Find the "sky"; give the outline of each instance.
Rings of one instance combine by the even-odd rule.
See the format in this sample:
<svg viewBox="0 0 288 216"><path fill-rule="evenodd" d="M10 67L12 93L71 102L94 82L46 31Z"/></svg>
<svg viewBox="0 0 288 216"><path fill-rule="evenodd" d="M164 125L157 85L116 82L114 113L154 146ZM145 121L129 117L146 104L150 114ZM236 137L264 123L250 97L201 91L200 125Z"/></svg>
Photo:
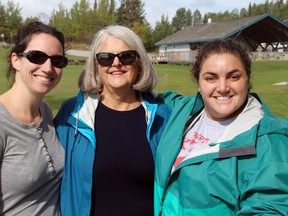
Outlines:
<svg viewBox="0 0 288 216"><path fill-rule="evenodd" d="M231 0L141 0L144 4L145 16L150 25L154 27L157 21L160 21L162 15L167 15L170 22L175 15L177 10L178 9L183 7L189 9L193 12L197 9L204 15L204 13L211 12L223 12L227 10L231 11L235 9L248 8L250 2L257 4L265 3L265 0L241 0L237 1ZM19 0L10 0L17 4L18 4L21 9L22 7L21 14L24 18L32 16L33 17L37 16L42 18L41 20L45 22L49 17L52 13L53 9L58 10L59 3L63 4L65 9L71 10L72 6L76 1L80 2L80 0ZM3 5L7 5L7 0L0 0ZM94 0L88 0L93 5ZM117 4L119 3L119 0L116 0ZM270 2L274 0L269 0Z"/></svg>

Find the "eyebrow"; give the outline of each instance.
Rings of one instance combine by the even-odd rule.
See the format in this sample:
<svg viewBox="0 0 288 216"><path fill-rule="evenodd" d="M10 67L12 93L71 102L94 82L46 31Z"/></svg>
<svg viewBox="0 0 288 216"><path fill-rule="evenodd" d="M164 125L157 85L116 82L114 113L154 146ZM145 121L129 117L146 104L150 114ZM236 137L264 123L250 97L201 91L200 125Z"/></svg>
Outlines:
<svg viewBox="0 0 288 216"><path fill-rule="evenodd" d="M242 71L238 69L234 69L230 71L226 74L229 75L230 75L237 72L241 72ZM205 71L203 75L208 74L212 75L216 75L219 73L208 71L206 73Z"/></svg>

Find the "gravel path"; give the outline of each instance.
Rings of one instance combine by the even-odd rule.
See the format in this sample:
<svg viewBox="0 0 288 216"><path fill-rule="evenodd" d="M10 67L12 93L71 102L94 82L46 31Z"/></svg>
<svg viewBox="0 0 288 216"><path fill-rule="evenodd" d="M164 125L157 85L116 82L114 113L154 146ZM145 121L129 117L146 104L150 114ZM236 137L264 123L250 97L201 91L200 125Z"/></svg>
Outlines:
<svg viewBox="0 0 288 216"><path fill-rule="evenodd" d="M66 51L66 54L77 56L79 56L88 57L90 52L91 51L79 50L70 49Z"/></svg>

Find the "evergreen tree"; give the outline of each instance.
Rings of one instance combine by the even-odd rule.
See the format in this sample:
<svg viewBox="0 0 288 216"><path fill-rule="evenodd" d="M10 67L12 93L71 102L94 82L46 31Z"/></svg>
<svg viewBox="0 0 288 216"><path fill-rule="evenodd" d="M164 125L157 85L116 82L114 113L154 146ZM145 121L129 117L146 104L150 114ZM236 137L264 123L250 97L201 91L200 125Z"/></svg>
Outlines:
<svg viewBox="0 0 288 216"><path fill-rule="evenodd" d="M180 30L184 28L184 27L191 26L192 22L192 14L190 9L186 10L185 8L181 8L176 11L176 15L173 17L172 22L173 29L175 32Z"/></svg>
<svg viewBox="0 0 288 216"><path fill-rule="evenodd" d="M198 24L202 23L202 17L201 13L198 9L194 11L193 16L193 24Z"/></svg>
<svg viewBox="0 0 288 216"><path fill-rule="evenodd" d="M117 20L118 24L120 24L128 27L132 27L134 22L138 22L139 23L144 24L146 20L145 21L144 8L144 4L140 1L142 0L125 0L127 1L122 1L122 2L117 12L118 19Z"/></svg>
<svg viewBox="0 0 288 216"><path fill-rule="evenodd" d="M159 41L172 34L173 32L173 28L171 24L169 22L167 14L166 16L162 15L161 17L161 21L159 23L157 20L154 31L153 32L153 37L155 41L155 42Z"/></svg>

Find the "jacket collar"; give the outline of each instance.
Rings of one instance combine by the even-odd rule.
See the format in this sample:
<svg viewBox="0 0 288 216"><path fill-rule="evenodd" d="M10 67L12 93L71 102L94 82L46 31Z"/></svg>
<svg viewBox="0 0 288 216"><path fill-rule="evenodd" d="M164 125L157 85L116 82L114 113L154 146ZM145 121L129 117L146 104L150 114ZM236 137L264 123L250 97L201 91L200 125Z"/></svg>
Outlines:
<svg viewBox="0 0 288 216"><path fill-rule="evenodd" d="M78 132L81 132L88 137L93 141L95 140L94 133L94 129L95 113L99 103L100 99L100 94L90 93L85 93L81 91L77 94L76 104L73 110L69 119L68 118L68 123L72 125L75 129L75 136ZM147 129L146 136L150 142L150 136L149 136L152 125L158 105L156 103L151 94L147 93L141 93L139 96L141 103L145 110L146 116L147 125ZM91 129L88 132L87 129Z"/></svg>

